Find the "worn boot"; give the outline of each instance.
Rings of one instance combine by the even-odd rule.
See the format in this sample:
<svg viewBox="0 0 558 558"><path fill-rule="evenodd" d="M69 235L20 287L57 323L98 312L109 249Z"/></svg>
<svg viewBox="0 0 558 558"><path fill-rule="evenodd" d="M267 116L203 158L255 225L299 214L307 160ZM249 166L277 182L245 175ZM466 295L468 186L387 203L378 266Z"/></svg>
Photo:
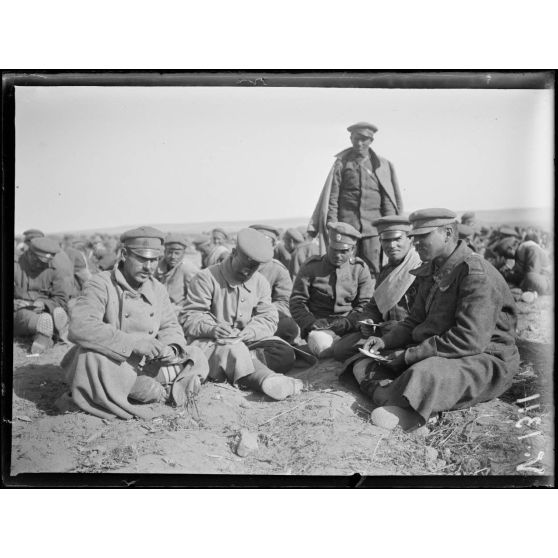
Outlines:
<svg viewBox="0 0 558 558"><path fill-rule="evenodd" d="M47 313L41 313L38 319L36 330L31 349L31 354L41 354L53 346L53 339L52 339L54 327L51 315Z"/></svg>
<svg viewBox="0 0 558 558"><path fill-rule="evenodd" d="M69 321L68 316L64 310L60 307L56 307L53 311L52 315L54 326L54 333L56 333L60 341L66 344L69 344L68 337Z"/></svg>
<svg viewBox="0 0 558 558"><path fill-rule="evenodd" d="M276 400L282 400L298 394L302 391L303 384L301 380L288 377L284 375L275 373L257 359L253 358L255 372L241 379L240 383L249 389L262 392L269 397Z"/></svg>

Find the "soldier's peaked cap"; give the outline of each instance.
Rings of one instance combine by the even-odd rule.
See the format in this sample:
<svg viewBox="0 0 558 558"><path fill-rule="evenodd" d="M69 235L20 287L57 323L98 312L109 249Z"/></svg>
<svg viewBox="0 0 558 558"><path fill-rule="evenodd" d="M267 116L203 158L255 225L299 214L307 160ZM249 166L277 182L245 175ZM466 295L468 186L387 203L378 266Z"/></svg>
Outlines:
<svg viewBox="0 0 558 558"><path fill-rule="evenodd" d="M273 257L273 248L267 237L260 232L252 228L246 228L239 231L237 235L237 249L252 260L261 263L269 262Z"/></svg>
<svg viewBox="0 0 558 558"><path fill-rule="evenodd" d="M346 129L352 133L356 133L373 139L374 133L378 132L378 128L373 124L366 122L357 122Z"/></svg>
<svg viewBox="0 0 558 558"><path fill-rule="evenodd" d="M519 236L517 232L514 228L510 226L504 225L499 229L499 233L504 236L510 236L519 237Z"/></svg>
<svg viewBox="0 0 558 558"><path fill-rule="evenodd" d="M346 249L357 244L358 239L362 238L362 234L351 225L343 222L336 222L328 224L330 236L330 243L332 247L339 249Z"/></svg>
<svg viewBox="0 0 558 558"><path fill-rule="evenodd" d="M455 223L457 219L456 213L446 208L429 208L413 212L409 215L409 219L411 226L411 230L408 236L427 234L439 227L453 223Z"/></svg>
<svg viewBox="0 0 558 558"><path fill-rule="evenodd" d="M164 242L165 245L174 244L178 244L186 248L188 244L186 238L182 235L178 233L170 233L165 237Z"/></svg>
<svg viewBox="0 0 558 558"><path fill-rule="evenodd" d="M30 246L31 250L38 254L51 254L53 255L57 253L61 250L60 245L55 239L47 237L36 237L30 240Z"/></svg>
<svg viewBox="0 0 558 558"><path fill-rule="evenodd" d="M157 229L147 226L143 226L135 229L128 230L121 235L120 240L125 247L138 255L149 258L160 256L165 236L164 233Z"/></svg>
<svg viewBox="0 0 558 558"><path fill-rule="evenodd" d="M45 237L44 233L40 230L36 229L29 229L25 231L24 230L23 235L24 237L29 240L33 238L40 237Z"/></svg>
<svg viewBox="0 0 558 558"><path fill-rule="evenodd" d="M272 238L275 240L279 239L280 234L278 229L270 225L258 224L254 224L248 227L259 231L263 234Z"/></svg>
<svg viewBox="0 0 558 558"><path fill-rule="evenodd" d="M304 241L304 237L301 231L300 231L296 228L292 227L294 228L289 228L285 231L284 236L285 237L290 237L297 242L302 242Z"/></svg>
<svg viewBox="0 0 558 558"><path fill-rule="evenodd" d="M377 228L380 239L385 239L396 238L400 236L402 232L406 234L410 231L411 226L407 216L401 215L390 215L379 218L372 222L372 225Z"/></svg>

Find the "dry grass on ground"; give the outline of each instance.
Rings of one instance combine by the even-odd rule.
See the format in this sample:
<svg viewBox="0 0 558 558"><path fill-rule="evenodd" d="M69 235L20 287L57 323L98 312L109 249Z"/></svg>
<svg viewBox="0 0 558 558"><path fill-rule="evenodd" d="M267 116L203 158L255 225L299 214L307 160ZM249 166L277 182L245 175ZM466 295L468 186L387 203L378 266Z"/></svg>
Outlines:
<svg viewBox="0 0 558 558"><path fill-rule="evenodd" d="M532 305L520 304L519 341L523 362L512 388L500 399L465 410L443 413L430 428L429 435L421 438L399 431L387 432L376 427L368 420L371 406L352 381L339 378L340 364L328 359L311 368L297 368L292 374L304 380L305 390L297 399L274 402L262 395L244 392L224 384L205 384L198 398L197 407L179 411L165 406L152 407L161 414L151 421L107 421L80 413L59 414L53 403L66 388L62 372L58 365L67 347L59 344L47 354L36 358L27 357L27 344L14 343L14 386L12 424L12 475L26 472L181 473L331 475L524 475L553 474L552 449L553 431L552 371L553 367L552 304L550 297L541 297ZM234 452L242 428L257 434L258 450L242 459ZM522 403L516 400L539 394L535 399ZM536 404L540 406L523 413L524 408Z"/></svg>

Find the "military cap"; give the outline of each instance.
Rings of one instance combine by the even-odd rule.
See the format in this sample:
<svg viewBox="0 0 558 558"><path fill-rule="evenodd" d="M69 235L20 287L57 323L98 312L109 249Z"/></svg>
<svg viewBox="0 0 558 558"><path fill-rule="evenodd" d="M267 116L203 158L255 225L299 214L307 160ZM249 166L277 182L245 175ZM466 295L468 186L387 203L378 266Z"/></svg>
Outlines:
<svg viewBox="0 0 558 558"><path fill-rule="evenodd" d="M499 233L504 236L513 236L519 238L519 236L517 232L514 228L510 226L504 225L499 229Z"/></svg>
<svg viewBox="0 0 558 558"><path fill-rule="evenodd" d="M237 235L237 247L239 251L255 262L264 263L269 262L273 257L273 249L271 244L266 237L256 230L251 228L246 228L239 231Z"/></svg>
<svg viewBox="0 0 558 558"><path fill-rule="evenodd" d="M196 248L199 248L203 246L207 245L211 243L211 238L210 236L201 234L203 235L198 235L194 237L193 242Z"/></svg>
<svg viewBox="0 0 558 558"><path fill-rule="evenodd" d="M212 234L218 234L222 235L225 239L229 237L228 236L224 229L223 229L219 227L212 229Z"/></svg>
<svg viewBox="0 0 558 558"><path fill-rule="evenodd" d="M451 210L443 208L430 208L426 209L418 210L409 214L409 221L411 225L411 230L408 234L408 236L427 234L441 226L456 223L457 215Z"/></svg>
<svg viewBox="0 0 558 558"><path fill-rule="evenodd" d="M475 213L471 211L466 211L468 212L464 212L461 217L461 222L464 223L467 221L475 219Z"/></svg>
<svg viewBox="0 0 558 558"><path fill-rule="evenodd" d="M358 122L352 125L347 128L348 131L352 133L357 133L361 135L366 137L373 138L374 134L378 131L378 128L374 125L370 123L366 122Z"/></svg>
<svg viewBox="0 0 558 558"><path fill-rule="evenodd" d="M356 245L358 239L362 238L361 233L348 223L340 222L334 222L328 224L330 236L330 244L333 248L342 249L346 249Z"/></svg>
<svg viewBox="0 0 558 558"><path fill-rule="evenodd" d="M29 229L23 232L23 234L25 240L30 240L34 238L40 237L44 237L45 236L43 232L37 229Z"/></svg>
<svg viewBox="0 0 558 558"><path fill-rule="evenodd" d="M36 237L30 240L30 249L38 255L41 256L55 255L57 253L61 250L60 245L54 238L44 237Z"/></svg>
<svg viewBox="0 0 558 558"><path fill-rule="evenodd" d="M303 242L304 240L304 235L296 228L289 228L284 232L284 237L290 237L297 242Z"/></svg>
<svg viewBox="0 0 558 558"><path fill-rule="evenodd" d="M372 225L376 227L379 233L380 239L391 239L400 237L402 232L406 234L410 231L410 224L407 216L400 215L390 215L379 218L372 222Z"/></svg>
<svg viewBox="0 0 558 558"><path fill-rule="evenodd" d="M120 236L120 240L125 247L138 255L149 258L158 257L161 253L164 240L164 233L157 229L147 226L143 226L125 232Z"/></svg>
<svg viewBox="0 0 558 558"><path fill-rule="evenodd" d="M273 226L260 224L255 224L248 227L256 230L272 239L272 240L277 241L280 235L279 230Z"/></svg>
<svg viewBox="0 0 558 558"><path fill-rule="evenodd" d="M459 239L465 239L473 235L475 231L474 230L473 228L469 226L462 223L458 223L458 229Z"/></svg>
<svg viewBox="0 0 558 558"><path fill-rule="evenodd" d="M164 243L165 245L174 244L178 244L184 247L185 247L189 246L184 236L180 234L176 233L169 233L165 238Z"/></svg>

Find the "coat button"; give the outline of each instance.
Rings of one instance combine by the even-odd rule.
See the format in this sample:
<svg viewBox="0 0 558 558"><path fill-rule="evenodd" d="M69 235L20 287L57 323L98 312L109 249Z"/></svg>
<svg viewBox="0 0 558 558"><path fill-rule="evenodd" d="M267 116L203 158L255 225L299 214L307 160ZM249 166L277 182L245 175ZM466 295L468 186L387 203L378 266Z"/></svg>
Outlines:
<svg viewBox="0 0 558 558"><path fill-rule="evenodd" d="M150 330L149 333L149 335L153 334L153 330Z"/></svg>
<svg viewBox="0 0 558 558"><path fill-rule="evenodd" d="M150 315L150 317L153 317L154 316L154 312L151 312Z"/></svg>
<svg viewBox="0 0 558 558"><path fill-rule="evenodd" d="M130 316L130 314L129 313L125 313L124 316L125 318L129 318Z"/></svg>
<svg viewBox="0 0 558 558"><path fill-rule="evenodd" d="M240 301L243 302L246 300L243 298L241 298Z"/></svg>
<svg viewBox="0 0 558 558"><path fill-rule="evenodd" d="M242 313L239 313L240 318L242 315Z"/></svg>

